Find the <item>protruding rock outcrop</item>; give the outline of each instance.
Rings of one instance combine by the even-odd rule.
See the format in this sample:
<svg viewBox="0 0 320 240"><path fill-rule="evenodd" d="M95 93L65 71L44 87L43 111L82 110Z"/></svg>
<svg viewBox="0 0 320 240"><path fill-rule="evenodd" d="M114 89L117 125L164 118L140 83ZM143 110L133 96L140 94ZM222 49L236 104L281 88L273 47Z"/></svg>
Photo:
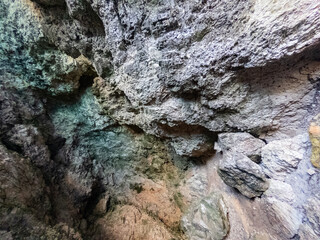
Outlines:
<svg viewBox="0 0 320 240"><path fill-rule="evenodd" d="M223 152L228 151L235 151L239 153L241 153L248 157L253 161L257 163L260 163L261 159L261 148L265 146L265 143L261 140L254 137L251 134L243 132L240 132L236 133L222 133L218 135L218 145L221 149Z"/></svg>
<svg viewBox="0 0 320 240"><path fill-rule="evenodd" d="M239 190L244 195L250 198L261 196L263 192L268 189L268 182L262 168L258 164L261 159L261 148L265 146L265 143L261 140L254 137L248 133L238 132L240 133L225 133L219 134L216 149L222 151L223 157L220 161L218 171L220 176L226 184Z"/></svg>
<svg viewBox="0 0 320 240"><path fill-rule="evenodd" d="M264 191L268 190L268 182L264 173L261 167L250 159L241 153L232 151L230 152L225 152L223 158L220 162L218 172L220 176L226 184L237 189L244 195L250 198L258 197L262 195Z"/></svg>

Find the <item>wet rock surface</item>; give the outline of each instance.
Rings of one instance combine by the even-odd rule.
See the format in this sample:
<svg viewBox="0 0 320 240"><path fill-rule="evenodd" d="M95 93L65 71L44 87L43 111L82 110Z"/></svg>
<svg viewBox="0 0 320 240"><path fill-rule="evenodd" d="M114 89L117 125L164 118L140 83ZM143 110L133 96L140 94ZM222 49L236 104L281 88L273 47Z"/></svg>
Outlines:
<svg viewBox="0 0 320 240"><path fill-rule="evenodd" d="M310 164L318 165L318 124L316 115L320 112L319 100L320 55L318 30L320 26L319 2L310 0L296 1L133 1L67 0L63 1L31 0L12 1L0 0L0 228L0 239L217 239L243 240L254 239L320 239L318 211L320 172Z"/></svg>

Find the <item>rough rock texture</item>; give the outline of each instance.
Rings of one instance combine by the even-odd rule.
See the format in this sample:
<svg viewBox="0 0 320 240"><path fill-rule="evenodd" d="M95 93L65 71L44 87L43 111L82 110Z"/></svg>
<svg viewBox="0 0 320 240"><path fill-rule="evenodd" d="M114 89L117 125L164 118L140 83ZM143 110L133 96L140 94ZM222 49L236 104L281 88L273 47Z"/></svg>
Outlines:
<svg viewBox="0 0 320 240"><path fill-rule="evenodd" d="M307 217L310 223L310 225L314 232L318 235L320 234L320 230L319 226L320 222L319 223L320 218L319 211L319 202L320 204L319 196L311 198L307 201L305 206L304 208L306 209Z"/></svg>
<svg viewBox="0 0 320 240"><path fill-rule="evenodd" d="M228 151L236 151L245 155L258 164L261 160L261 148L265 146L265 143L261 140L254 137L248 133L223 133L218 135L218 146L220 147L223 152Z"/></svg>
<svg viewBox="0 0 320 240"><path fill-rule="evenodd" d="M223 158L220 162L218 172L220 176L226 184L237 189L244 195L250 198L261 196L268 188L268 182L264 173L261 167L243 154L236 152L225 152Z"/></svg>
<svg viewBox="0 0 320 240"><path fill-rule="evenodd" d="M201 201L190 208L182 220L183 225L186 229L186 232L189 238L193 240L201 239L210 240L208 239L216 240L220 240L225 239L229 231L228 211L222 196L218 194L212 194L207 197L201 200Z"/></svg>
<svg viewBox="0 0 320 240"><path fill-rule="evenodd" d="M317 53L314 47L319 39L316 30L320 21L317 12L319 3L310 0L298 1L277 2L267 1L222 1L206 2L190 1L186 2L156 1L147 2L139 1L132 2L66 1L67 11L60 11L64 7L48 8L41 8L46 20L43 25L45 34L53 44L72 56L77 56L81 53L91 60L99 75L104 78L95 85L96 92L106 112L122 124L136 125L148 133L171 138L182 137L181 129L189 135L237 129L259 133L282 128L285 133L296 132L302 121L309 113L306 108L312 108L315 93L315 82L308 79L308 72L318 72L319 66L315 61ZM286 113L294 110L300 112L293 117ZM297 64L303 55L308 59ZM279 65L279 59L286 59ZM89 29L88 18L92 24ZM304 99L299 103L295 99Z"/></svg>
<svg viewBox="0 0 320 240"><path fill-rule="evenodd" d="M105 216L105 218L99 219L96 224L98 228L94 231L97 231L96 237L93 239L104 239L107 235L109 240L134 239L153 239L157 240L166 239L174 239L174 236L169 232L166 229L161 223L157 222L151 217L147 214L134 207L135 206L126 205L125 206L117 207L111 216Z"/></svg>
<svg viewBox="0 0 320 240"><path fill-rule="evenodd" d="M270 198L266 201L268 201L265 205L265 211L268 217L268 220L272 223L273 227L273 228L278 234L281 240L282 239L291 239L297 236L298 230L302 221L300 215L299 217L299 212L287 203L282 201L279 201L273 198Z"/></svg>
<svg viewBox="0 0 320 240"><path fill-rule="evenodd" d="M297 168L300 161L307 157L308 152L306 151L309 147L310 143L309 143L307 135L303 134L304 135L299 135L293 138L273 141L268 144L263 148L261 152L262 158L262 163L264 167L265 173L270 177L277 179L282 179L287 177L287 173L291 173Z"/></svg>
<svg viewBox="0 0 320 240"><path fill-rule="evenodd" d="M312 152L311 161L314 166L319 168L320 166L320 130L319 121L320 115L316 115L312 120L310 124L309 131L309 135L312 146Z"/></svg>
<svg viewBox="0 0 320 240"><path fill-rule="evenodd" d="M238 240L267 239L320 239L318 215L320 171L311 165L310 160L317 166L317 129L310 127L310 138L313 145L313 154L307 133L310 120L319 113L320 41L320 2L312 0L187 1L173 0L134 1L122 0L60 0L56 1L40 0L0 1L0 238L9 239L218 239ZM225 184L238 188L239 192Z"/></svg>

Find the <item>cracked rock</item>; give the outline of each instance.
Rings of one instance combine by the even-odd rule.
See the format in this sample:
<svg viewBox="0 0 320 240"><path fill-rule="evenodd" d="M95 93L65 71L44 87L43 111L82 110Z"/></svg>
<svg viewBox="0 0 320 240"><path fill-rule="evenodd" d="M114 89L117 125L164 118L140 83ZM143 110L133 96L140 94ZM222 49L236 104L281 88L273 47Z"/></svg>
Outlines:
<svg viewBox="0 0 320 240"><path fill-rule="evenodd" d="M237 133L223 133L218 135L218 143L223 152L231 150L233 150L243 154L250 158L253 162L259 163L261 159L261 148L265 146L265 143L261 140L252 136L251 134L243 132L239 132Z"/></svg>
<svg viewBox="0 0 320 240"><path fill-rule="evenodd" d="M220 240L224 239L227 235L229 231L230 227L228 217L228 211L224 201L221 195L213 193L208 196L204 198L197 204L190 208L188 212L182 219L182 223L190 239L195 240Z"/></svg>
<svg viewBox="0 0 320 240"><path fill-rule="evenodd" d="M245 196L249 198L260 197L268 188L269 184L264 173L263 172L261 167L243 154L235 152L225 152L223 158L220 162L218 172L223 181L228 185L237 189Z"/></svg>

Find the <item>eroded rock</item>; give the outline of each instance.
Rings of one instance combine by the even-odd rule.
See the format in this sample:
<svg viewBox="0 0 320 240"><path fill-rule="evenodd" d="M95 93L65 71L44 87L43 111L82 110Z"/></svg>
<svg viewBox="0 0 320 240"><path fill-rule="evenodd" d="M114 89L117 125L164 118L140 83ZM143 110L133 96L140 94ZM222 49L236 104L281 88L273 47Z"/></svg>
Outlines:
<svg viewBox="0 0 320 240"><path fill-rule="evenodd" d="M198 203L193 205L188 211L182 219L182 224L185 229L189 239L196 240L204 239L207 240L220 240L225 239L229 231L230 226L228 219L228 210L226 206L222 196L215 193L213 193L208 196L202 199Z"/></svg>
<svg viewBox="0 0 320 240"><path fill-rule="evenodd" d="M259 163L261 160L261 148L265 146L265 143L261 140L254 137L251 134L243 132L238 132L240 133L223 133L218 135L218 144L221 149L223 152L228 151L235 151L243 154L250 158L253 162Z"/></svg>
<svg viewBox="0 0 320 240"><path fill-rule="evenodd" d="M289 139L278 140L270 142L263 148L261 153L262 157L262 165L266 174L270 177L281 180L285 179L288 174L293 172L297 170L298 165L302 159L307 157L309 144L308 136L306 134L302 134Z"/></svg>
<svg viewBox="0 0 320 240"><path fill-rule="evenodd" d="M271 225L273 230L278 234L281 239L291 239L297 235L301 222L302 224L302 219L297 209L285 202L278 200L275 198L266 198L264 204L265 211L268 217L268 219Z"/></svg>
<svg viewBox="0 0 320 240"><path fill-rule="evenodd" d="M306 211L307 218L314 233L320 236L320 214L319 207L320 202L319 198L315 197L311 197L306 203L304 207Z"/></svg>
<svg viewBox="0 0 320 240"><path fill-rule="evenodd" d="M250 159L241 153L235 152L229 151L231 152L225 152L223 158L219 164L218 172L220 176L226 184L237 189L244 195L250 198L258 197L262 195L264 191L268 189L269 184L265 175L261 167Z"/></svg>

